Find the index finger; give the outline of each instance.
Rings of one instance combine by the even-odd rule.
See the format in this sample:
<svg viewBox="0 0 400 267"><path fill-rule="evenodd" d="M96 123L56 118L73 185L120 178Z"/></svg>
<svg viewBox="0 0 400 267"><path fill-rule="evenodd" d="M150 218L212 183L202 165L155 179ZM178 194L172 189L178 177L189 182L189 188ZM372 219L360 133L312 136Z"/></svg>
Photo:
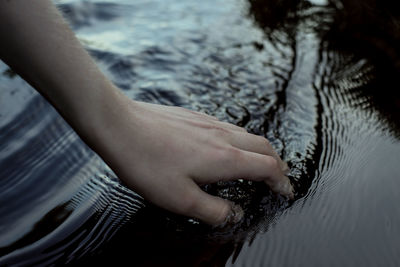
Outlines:
<svg viewBox="0 0 400 267"><path fill-rule="evenodd" d="M229 138L229 141L231 145L237 148L247 151L261 154L271 156L277 161L283 173L286 174L289 172L289 168L286 162L284 162L273 148L269 141L264 137L245 132L232 132Z"/></svg>

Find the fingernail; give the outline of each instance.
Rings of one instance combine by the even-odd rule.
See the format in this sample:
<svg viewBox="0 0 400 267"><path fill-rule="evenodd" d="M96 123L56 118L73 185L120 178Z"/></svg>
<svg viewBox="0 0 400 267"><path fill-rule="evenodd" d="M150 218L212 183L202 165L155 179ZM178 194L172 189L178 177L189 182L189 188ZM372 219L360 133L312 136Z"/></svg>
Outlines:
<svg viewBox="0 0 400 267"><path fill-rule="evenodd" d="M244 212L242 208L238 205L234 204L232 204L231 209L231 211L229 215L228 216L228 223L235 224L239 222L243 217L244 216Z"/></svg>
<svg viewBox="0 0 400 267"><path fill-rule="evenodd" d="M243 218L244 214L244 212L242 208L238 205L237 205L230 201L228 201L231 207L229 212L223 223L220 224L214 227L219 228L224 228L224 227L229 225L233 225L237 223Z"/></svg>
<svg viewBox="0 0 400 267"><path fill-rule="evenodd" d="M278 184L278 185L274 187L274 191L280 194L288 197L291 199L295 198L294 197L294 190L290 182L289 177L288 179L285 175L283 181Z"/></svg>

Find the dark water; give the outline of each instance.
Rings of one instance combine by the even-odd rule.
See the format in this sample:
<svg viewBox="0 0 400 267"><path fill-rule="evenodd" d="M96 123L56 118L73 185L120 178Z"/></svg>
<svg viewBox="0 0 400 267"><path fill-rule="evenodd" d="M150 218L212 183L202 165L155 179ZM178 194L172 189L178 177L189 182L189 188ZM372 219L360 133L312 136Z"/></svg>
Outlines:
<svg viewBox="0 0 400 267"><path fill-rule="evenodd" d="M60 1L60 7L76 33L109 78L133 99L169 105L177 105L205 112L244 127L250 132L266 136L291 168L290 177L296 189L296 200L290 203L273 195L261 184L240 181L206 186L203 190L233 200L245 209L245 219L234 227L226 229L212 229L188 218L179 217L153 207L132 191L126 188L96 154L87 147L49 104L5 65L0 66L0 265L46 265L111 263L138 266L381 266L398 266L400 262L400 174L400 93L398 79L400 72L400 9L390 1L308 1L216 0L194 1L151 0L127 1Z"/></svg>

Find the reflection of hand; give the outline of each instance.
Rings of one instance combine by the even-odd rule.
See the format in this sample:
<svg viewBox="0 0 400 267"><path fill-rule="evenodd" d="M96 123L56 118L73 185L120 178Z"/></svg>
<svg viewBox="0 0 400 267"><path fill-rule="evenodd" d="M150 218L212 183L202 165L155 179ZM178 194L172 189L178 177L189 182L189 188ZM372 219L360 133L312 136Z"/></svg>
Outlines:
<svg viewBox="0 0 400 267"><path fill-rule="evenodd" d="M164 106L131 101L127 97L120 95L115 113L111 112L104 116L104 124L99 126L100 138L93 146L123 181L150 201L164 208L177 213L197 218L210 224L222 224L230 214L232 207L228 201L210 195L202 191L197 184L213 183L222 180L229 180L243 178L258 181L264 181L277 193L293 197L292 189L288 179L282 172L288 167L280 159L265 138L247 133L244 129L228 123L218 121L215 117L181 108Z"/></svg>

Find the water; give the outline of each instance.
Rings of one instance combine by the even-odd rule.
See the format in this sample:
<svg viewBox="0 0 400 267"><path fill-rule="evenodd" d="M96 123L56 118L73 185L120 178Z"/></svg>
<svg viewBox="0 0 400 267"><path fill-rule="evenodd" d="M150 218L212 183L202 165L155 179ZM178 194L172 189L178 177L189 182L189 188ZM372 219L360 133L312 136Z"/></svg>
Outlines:
<svg viewBox="0 0 400 267"><path fill-rule="evenodd" d="M240 181L204 186L205 191L234 200L245 209L245 219L238 225L228 229L212 229L195 221L159 210L125 187L97 155L88 148L50 105L2 63L0 70L0 265L31 265L117 263L129 262L136 266L170 265L175 266L355 266L397 266L400 262L400 211L398 207L400 182L398 171L400 150L400 101L397 78L400 70L398 15L394 4L387 1L285 1L237 0L174 1L154 0L100 2L71 0L59 2L60 8L83 43L107 76L131 98L148 102L182 106L214 115L223 120L245 127L250 132L266 136L291 167L290 177L296 190L296 200L290 203L273 195L261 184Z"/></svg>

